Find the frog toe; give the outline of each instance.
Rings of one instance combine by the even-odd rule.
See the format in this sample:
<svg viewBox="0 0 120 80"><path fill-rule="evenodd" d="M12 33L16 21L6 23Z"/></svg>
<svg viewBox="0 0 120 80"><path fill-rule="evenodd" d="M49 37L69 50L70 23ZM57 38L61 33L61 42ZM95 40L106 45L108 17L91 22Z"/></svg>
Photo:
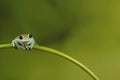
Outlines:
<svg viewBox="0 0 120 80"><path fill-rule="evenodd" d="M33 49L29 47L26 47L27 52L28 51L31 51Z"/></svg>

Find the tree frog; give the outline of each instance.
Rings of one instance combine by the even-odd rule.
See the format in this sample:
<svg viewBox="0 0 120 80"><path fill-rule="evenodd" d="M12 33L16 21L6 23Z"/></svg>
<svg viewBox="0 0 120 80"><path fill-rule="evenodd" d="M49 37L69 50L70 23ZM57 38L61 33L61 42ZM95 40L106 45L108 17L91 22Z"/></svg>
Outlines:
<svg viewBox="0 0 120 80"><path fill-rule="evenodd" d="M20 48L25 49L28 51L30 51L35 44L36 44L35 40L32 36L31 34L22 34L18 36L13 40L12 41L13 48L14 47L18 49Z"/></svg>

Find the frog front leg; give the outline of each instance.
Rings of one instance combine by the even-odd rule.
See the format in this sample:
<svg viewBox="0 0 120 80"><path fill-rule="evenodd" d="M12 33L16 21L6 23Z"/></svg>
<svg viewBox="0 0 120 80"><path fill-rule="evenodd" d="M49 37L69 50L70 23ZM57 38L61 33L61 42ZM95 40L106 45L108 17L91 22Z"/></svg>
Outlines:
<svg viewBox="0 0 120 80"><path fill-rule="evenodd" d="M12 43L13 47L17 48L15 49L21 49L19 48L25 49L23 46L23 44L15 40L13 40Z"/></svg>
<svg viewBox="0 0 120 80"><path fill-rule="evenodd" d="M31 51L32 49L32 47L28 46L27 46L24 48L28 51Z"/></svg>

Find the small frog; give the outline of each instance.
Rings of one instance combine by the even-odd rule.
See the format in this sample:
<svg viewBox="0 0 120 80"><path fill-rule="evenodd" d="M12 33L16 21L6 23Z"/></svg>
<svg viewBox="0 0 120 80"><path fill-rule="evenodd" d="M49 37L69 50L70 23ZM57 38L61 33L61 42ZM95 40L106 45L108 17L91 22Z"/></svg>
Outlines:
<svg viewBox="0 0 120 80"><path fill-rule="evenodd" d="M20 48L25 49L28 51L30 51L35 44L36 44L35 40L31 34L23 34L18 36L13 40L12 41L13 48L14 47L18 49Z"/></svg>

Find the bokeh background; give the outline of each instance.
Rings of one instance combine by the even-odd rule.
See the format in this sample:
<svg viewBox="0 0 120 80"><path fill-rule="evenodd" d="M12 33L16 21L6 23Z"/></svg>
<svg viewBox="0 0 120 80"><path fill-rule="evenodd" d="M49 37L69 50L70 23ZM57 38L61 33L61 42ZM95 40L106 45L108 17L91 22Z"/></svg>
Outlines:
<svg viewBox="0 0 120 80"><path fill-rule="evenodd" d="M39 45L50 47L61 51L73 57L81 62L89 68L98 76L99 76L100 80L120 80L120 23L120 0L0 0L0 44L6 43L10 43L17 35L25 33L31 33L35 37L36 41ZM57 56L53 55L40 51L32 50L31 52L27 52L23 50L9 49L0 49L0 80L92 80L92 78L82 70L73 64Z"/></svg>

